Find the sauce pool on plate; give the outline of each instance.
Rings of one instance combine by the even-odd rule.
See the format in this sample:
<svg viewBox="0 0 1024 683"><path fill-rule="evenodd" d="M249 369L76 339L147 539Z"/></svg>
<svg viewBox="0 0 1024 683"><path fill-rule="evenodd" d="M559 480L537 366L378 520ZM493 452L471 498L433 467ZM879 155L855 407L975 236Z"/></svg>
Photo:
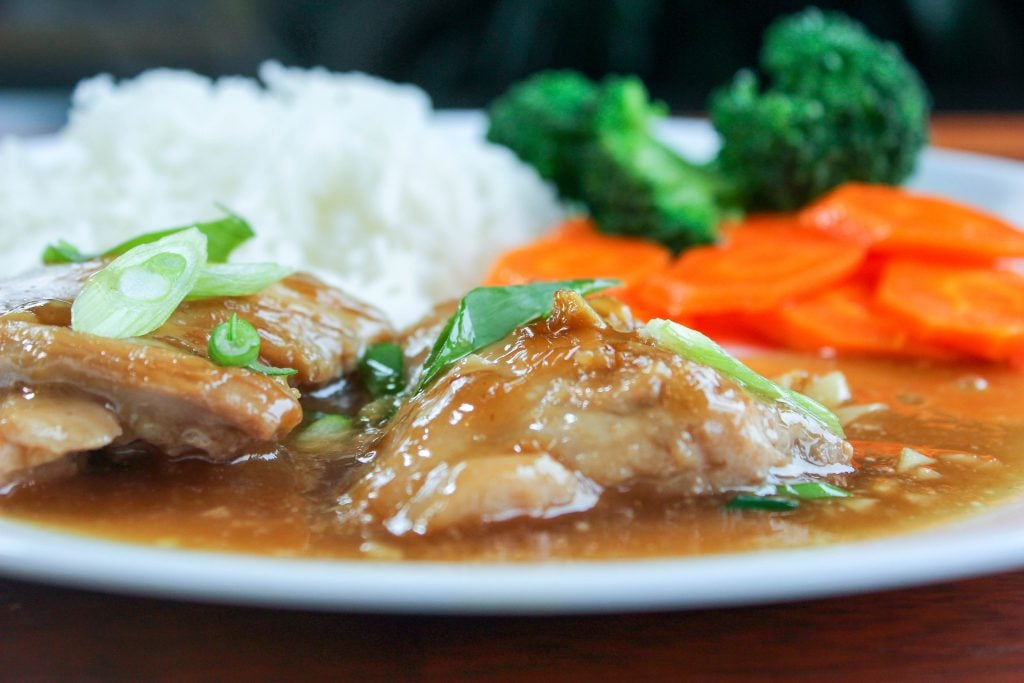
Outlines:
<svg viewBox="0 0 1024 683"><path fill-rule="evenodd" d="M98 464L77 476L18 487L0 498L0 515L66 532L169 547L296 557L404 560L513 561L630 559L801 547L860 540L908 532L970 515L1024 493L1024 415L1018 400L1024 392L1024 373L1002 366L983 363L862 359L825 359L788 352L745 358L755 370L774 377L797 367L819 375L836 369L846 374L856 405L885 404L885 409L867 412L846 425L847 436L854 445L857 470L840 481L852 497L805 502L799 509L783 512L724 509L725 497L695 497L656 504L626 495L606 495L594 511L547 521L513 521L480 530L419 537L371 537L337 524L337 482L344 479L345 468L301 464L285 450L249 455L228 464L214 464L199 458L178 460L138 459ZM913 456L900 457L908 446Z"/></svg>

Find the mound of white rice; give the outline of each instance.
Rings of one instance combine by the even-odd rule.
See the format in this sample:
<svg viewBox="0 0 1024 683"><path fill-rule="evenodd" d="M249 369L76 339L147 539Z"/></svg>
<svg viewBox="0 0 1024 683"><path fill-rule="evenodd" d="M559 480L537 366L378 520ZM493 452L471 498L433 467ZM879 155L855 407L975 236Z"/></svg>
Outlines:
<svg viewBox="0 0 1024 683"><path fill-rule="evenodd" d="M219 202L251 221L258 237L239 251L234 260L272 260L325 273L346 290L384 309L398 325L413 321L436 301L459 296L478 283L496 253L540 234L561 216L553 191L508 151L439 123L424 92L363 75L289 69L269 62L260 69L260 82L243 78L208 79L189 72L156 70L119 84L104 75L84 82L75 91L69 125L56 139L44 143L7 139L0 146L0 267L9 275L37 264L43 245L61 237L85 250L100 250L141 232L217 217Z"/></svg>

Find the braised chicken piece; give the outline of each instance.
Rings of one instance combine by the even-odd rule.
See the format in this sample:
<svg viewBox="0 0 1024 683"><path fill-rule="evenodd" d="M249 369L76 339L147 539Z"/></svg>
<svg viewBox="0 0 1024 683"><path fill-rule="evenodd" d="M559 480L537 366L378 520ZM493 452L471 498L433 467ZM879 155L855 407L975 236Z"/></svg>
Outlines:
<svg viewBox="0 0 1024 683"><path fill-rule="evenodd" d="M261 357L267 364L296 369L295 380L299 386L320 385L352 371L364 346L390 336L389 325L380 312L307 274L296 273L270 286L257 295L183 302L164 325L147 336L185 350L194 355L206 356L210 331L234 313L252 323L261 334ZM71 303L87 279L103 266L99 261L38 269L18 278L0 282L0 316L25 309L41 312L42 305L51 302ZM66 306L52 313L54 324L70 325Z"/></svg>
<svg viewBox="0 0 1024 683"><path fill-rule="evenodd" d="M214 460L225 460L281 440L302 420L297 391L285 380L244 369L220 367L207 359L207 340L212 329L235 313L254 324L262 337L261 362L298 370L292 380L301 387L321 385L353 369L363 345L388 335L388 327L381 315L307 275L293 275L253 296L185 302L165 325L141 339L112 339L75 332L70 327L70 304L88 276L100 266L96 263L50 267L0 286L0 480L72 453L140 440L153 445L171 456L199 452Z"/></svg>
<svg viewBox="0 0 1024 683"><path fill-rule="evenodd" d="M402 331L397 341L404 351L405 365L410 384L415 384L418 380L421 369L430 353L433 345L441 333L447 322L455 312L458 306L458 299L438 304L420 321Z"/></svg>
<svg viewBox="0 0 1024 683"><path fill-rule="evenodd" d="M458 362L400 410L369 454L372 459L339 501L343 522L383 528L397 536L460 530L517 518L548 518L592 508L609 491L661 499L714 493L766 484L775 474L844 469L853 454L850 445L814 420L782 404L754 398L723 374L661 348L629 328L629 317L605 306L605 318L576 293L564 291L556 293L554 311L548 318L519 328L504 340Z"/></svg>
<svg viewBox="0 0 1024 683"><path fill-rule="evenodd" d="M294 368L297 372L295 379L300 386L321 385L353 370L364 346L390 336L389 326L382 314L311 276L302 273L291 275L254 296L184 302L162 327L152 333L151 337L185 349L194 354L205 356L210 330L234 313L253 324L261 336L261 355L269 366Z"/></svg>
<svg viewBox="0 0 1024 683"><path fill-rule="evenodd" d="M39 389L8 390L0 402L0 472L5 473L34 470L35 480L74 472L74 463L62 457L65 453L90 451L107 446L122 435L123 431L114 413L90 396L69 388L48 387Z"/></svg>

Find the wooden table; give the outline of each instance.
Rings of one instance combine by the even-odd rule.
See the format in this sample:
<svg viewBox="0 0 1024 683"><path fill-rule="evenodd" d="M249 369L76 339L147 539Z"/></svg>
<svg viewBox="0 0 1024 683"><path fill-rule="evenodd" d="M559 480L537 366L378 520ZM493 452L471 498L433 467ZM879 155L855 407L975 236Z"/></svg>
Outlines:
<svg viewBox="0 0 1024 683"><path fill-rule="evenodd" d="M672 613L550 618L459 618L307 613L190 604L106 595L0 580L0 681L184 681L409 680L443 681L485 678L495 680L704 679L746 681L753 679L891 681L944 679L982 681L1024 681L1024 571L909 590L774 606ZM950 116L937 119L933 138L936 144L1024 158L1024 117Z"/></svg>

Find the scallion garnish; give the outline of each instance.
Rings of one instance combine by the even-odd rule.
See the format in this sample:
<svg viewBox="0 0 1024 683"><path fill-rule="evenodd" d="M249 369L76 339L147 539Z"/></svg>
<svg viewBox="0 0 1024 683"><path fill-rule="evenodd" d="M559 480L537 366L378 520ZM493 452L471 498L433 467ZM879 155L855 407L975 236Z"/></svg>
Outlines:
<svg viewBox="0 0 1024 683"><path fill-rule="evenodd" d="M274 283L292 273L293 269L273 263L247 263L245 264L209 264L202 269L195 285L186 298L191 300L216 297L246 296L257 293Z"/></svg>
<svg viewBox="0 0 1024 683"><path fill-rule="evenodd" d="M56 243L46 246L42 256L42 260L45 265L50 265L68 263L78 263L90 260L90 256L81 252L78 248L64 240L60 239Z"/></svg>
<svg viewBox="0 0 1024 683"><path fill-rule="evenodd" d="M232 213L220 220L145 234L127 241L99 255L89 256L63 240L47 247L43 261L49 264L79 262L101 257L116 257L89 278L72 306L72 328L77 331L115 338L141 336L160 327L184 299L241 296L254 294L291 273L291 269L272 263L242 264L222 264L234 249L254 235L249 223ZM291 374L295 371L264 366L253 359L251 368L266 374Z"/></svg>
<svg viewBox="0 0 1024 683"><path fill-rule="evenodd" d="M358 365L358 369L364 385L372 398L376 399L386 395L399 393L404 387L404 354L400 346L392 342L382 342L369 346L360 359Z"/></svg>
<svg viewBox="0 0 1024 683"><path fill-rule="evenodd" d="M788 511L796 509L800 506L800 502L794 499L780 496L760 496L752 494L741 493L734 496L726 505L727 508L734 509L749 509L771 511Z"/></svg>
<svg viewBox="0 0 1024 683"><path fill-rule="evenodd" d="M318 450L324 446L340 440L353 429L354 423L353 419L347 416L338 414L321 414L299 431L293 439L293 445L302 450Z"/></svg>
<svg viewBox="0 0 1024 683"><path fill-rule="evenodd" d="M479 287L470 291L460 302L455 313L445 326L424 364L417 391L421 390L445 368L468 355L502 339L518 327L549 314L552 310L554 293L560 290L572 290L584 296L620 284L617 280L601 279L588 279L538 283L501 287Z"/></svg>
<svg viewBox="0 0 1024 683"><path fill-rule="evenodd" d="M364 405L359 411L356 418L360 426L365 427L379 427L387 422L394 416L401 406L402 402L402 396L387 394Z"/></svg>
<svg viewBox="0 0 1024 683"><path fill-rule="evenodd" d="M206 236L207 261L211 263L222 263L226 261L233 250L255 235L248 222L229 211L226 217L212 221L196 223L192 225L155 231L143 234L121 243L99 254L85 254L72 245L63 240L46 247L42 256L43 263L47 265L82 262L95 259L119 256L139 246L156 242L172 235L194 229Z"/></svg>
<svg viewBox="0 0 1024 683"><path fill-rule="evenodd" d="M737 509L754 509L772 511L786 511L795 509L800 506L800 500L817 500L831 498L846 498L852 496L849 492L837 486L824 482L808 481L779 485L775 487L774 495L760 495L748 493L738 493L726 504L726 508Z"/></svg>
<svg viewBox="0 0 1024 683"><path fill-rule="evenodd" d="M194 286L207 259L207 237L196 229L188 229L130 249L88 279L71 308L72 330L113 338L124 338L144 335L160 327L170 316Z"/></svg>
<svg viewBox="0 0 1024 683"><path fill-rule="evenodd" d="M245 366L249 370L269 376L289 376L297 374L297 370L290 368L279 368L265 365L256 361L255 361Z"/></svg>
<svg viewBox="0 0 1024 683"><path fill-rule="evenodd" d="M801 482L797 483L787 484L777 486L776 491L777 495L784 495L805 500L813 500L831 498L843 498L852 496L849 492L837 486L824 482Z"/></svg>
<svg viewBox="0 0 1024 683"><path fill-rule="evenodd" d="M274 368L258 362L261 340L256 329L251 323L233 314L230 319L215 326L208 341L208 354L211 361L225 367L241 367L267 375L282 376L295 374L296 370L288 368Z"/></svg>
<svg viewBox="0 0 1024 683"><path fill-rule="evenodd" d="M208 354L211 360L222 366L233 367L244 367L258 360L261 341L257 331L249 322L238 318L236 314L232 314L229 320L216 326L210 336L208 344Z"/></svg>
<svg viewBox="0 0 1024 683"><path fill-rule="evenodd" d="M716 343L701 333L671 321L660 319L653 319L647 323L642 332L660 346L690 360L709 366L723 373L751 393L765 399L778 401L806 416L819 422L841 438L845 436L838 419L832 411L816 401L798 392L785 388L750 369Z"/></svg>

